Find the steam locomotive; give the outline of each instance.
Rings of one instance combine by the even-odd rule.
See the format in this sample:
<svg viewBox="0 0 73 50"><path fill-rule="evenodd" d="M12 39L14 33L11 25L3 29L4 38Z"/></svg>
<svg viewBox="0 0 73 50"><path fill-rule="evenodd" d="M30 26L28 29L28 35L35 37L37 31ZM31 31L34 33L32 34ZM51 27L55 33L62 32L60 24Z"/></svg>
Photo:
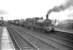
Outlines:
<svg viewBox="0 0 73 50"><path fill-rule="evenodd" d="M9 23L20 26L24 27L28 29L41 31L44 32L54 31L53 24L52 26L52 21L49 19L44 19L46 20L40 19L34 19L28 18L30 19L26 19L25 21L16 20L9 22Z"/></svg>

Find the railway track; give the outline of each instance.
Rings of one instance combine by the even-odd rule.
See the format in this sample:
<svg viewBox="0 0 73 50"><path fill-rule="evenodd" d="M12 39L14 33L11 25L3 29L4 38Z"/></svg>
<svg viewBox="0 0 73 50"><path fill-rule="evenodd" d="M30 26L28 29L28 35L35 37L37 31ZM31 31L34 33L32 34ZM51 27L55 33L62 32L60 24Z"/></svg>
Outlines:
<svg viewBox="0 0 73 50"><path fill-rule="evenodd" d="M24 33L27 33L27 36L30 34L32 36L36 37L36 38L41 39L41 41L43 41L46 42L47 44L54 46L55 48L57 48L58 50L73 50L73 43L68 43L73 41L67 41L67 40L70 40L66 38L67 40L64 39L62 37L61 38L58 38L58 37L55 38L55 36L53 37L53 35L51 35L47 37L43 35L43 36L41 36L42 34L39 34L34 32L31 32L31 31L24 31L24 29L21 28L21 29L19 29L14 27L14 29L17 29L19 32L21 32L21 33L24 36ZM63 33L62 31L61 33ZM43 37L41 38L41 37ZM48 39L46 40L46 39ZM20 27L19 27L20 28ZM35 34L35 35L34 35ZM69 44L70 44L70 45Z"/></svg>
<svg viewBox="0 0 73 50"><path fill-rule="evenodd" d="M36 49L37 50L49 50L47 49L52 50L58 50L60 49L56 48L53 46L40 39L30 35L25 32L24 31L24 36L23 33L18 31L14 29L8 28L9 31L10 29L9 33L11 34L11 37L12 35L14 40L15 38L15 42L13 43L16 43L19 49L20 48L24 50L23 48L27 45L23 44L25 41L26 41L33 46L34 49L32 50ZM12 31L11 32L11 30L12 30ZM22 37L22 35L23 35L23 36ZM18 39L18 40L17 41L17 39ZM24 39L26 40L23 40ZM23 41L23 42L22 43L22 41ZM25 46L24 47L24 45L25 45ZM29 46L29 45L28 44L28 46ZM30 45L30 47L31 47L31 46Z"/></svg>
<svg viewBox="0 0 73 50"><path fill-rule="evenodd" d="M9 32L11 37L16 50L38 50L38 48L31 43L29 42L21 36L16 32L14 30L10 29ZM9 29L9 28L8 27L8 29Z"/></svg>
<svg viewBox="0 0 73 50"><path fill-rule="evenodd" d="M66 33L66 32L60 32L60 31L59 32L56 31L55 33L45 33L45 35L44 35L44 33L40 33L40 34L37 33L37 34L34 34L47 39L50 39L56 41L57 43L60 43L69 47L72 47L73 48L73 35L69 33ZM43 34L42 36L41 34ZM46 35L46 36L45 35Z"/></svg>
<svg viewBox="0 0 73 50"><path fill-rule="evenodd" d="M69 40L67 38L58 38L58 37L56 37L57 35L50 35L50 36L48 36L48 38L45 37L44 35L43 36L41 36L42 34L40 33L39 35L38 33L32 32L31 31L28 31L26 30L24 31L25 30L19 27L18 29L17 26L14 26L10 28L9 30L13 30L13 31L9 31L9 32L15 32L16 33L16 37L18 35L19 38L21 36L23 39L27 39L25 41L31 42L31 44L32 44L37 47L36 48L39 48L37 50L48 50L49 49L49 50L73 50L73 47L72 47L73 45L71 46L66 44L67 43L67 40L69 42ZM62 44L62 42L60 41L59 40L63 40L64 41L64 43ZM17 43L19 42L16 39ZM8 29L10 26L8 26ZM56 38L53 40L53 38ZM71 40L70 42L72 42ZM53 37L53 38L50 38ZM16 43L16 42L13 42ZM73 44L73 43L70 43ZM19 44L17 45L18 46ZM61 33L63 33L61 32ZM34 34L36 34L34 35ZM48 39L46 40L46 39ZM47 46L45 47L45 46ZM48 48L46 49L46 48ZM14 36L14 35L13 35ZM42 38L41 37L42 37ZM21 38L20 38L21 39ZM58 40L57 40L58 39ZM56 40L57 40L57 41ZM21 42L22 43L22 42ZM66 43L65 42L66 42ZM65 44L64 43L65 43ZM21 47L20 47L21 48ZM44 49L45 48L45 49Z"/></svg>
<svg viewBox="0 0 73 50"><path fill-rule="evenodd" d="M55 32L57 36L60 36L65 38L72 42L73 42L73 34L65 32L57 31Z"/></svg>

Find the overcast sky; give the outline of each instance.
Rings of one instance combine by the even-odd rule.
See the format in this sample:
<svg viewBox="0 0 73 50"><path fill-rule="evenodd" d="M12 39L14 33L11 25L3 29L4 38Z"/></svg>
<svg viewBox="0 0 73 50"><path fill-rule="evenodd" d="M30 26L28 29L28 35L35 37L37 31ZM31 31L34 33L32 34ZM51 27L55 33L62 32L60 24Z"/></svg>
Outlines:
<svg viewBox="0 0 73 50"><path fill-rule="evenodd" d="M54 7L54 6L58 6L64 3L65 2L67 1L65 0L0 0L0 16L3 16L5 20L11 19L11 20L15 19L19 19L24 18L24 19L34 17L44 17L45 18L46 13L47 15L48 10Z"/></svg>

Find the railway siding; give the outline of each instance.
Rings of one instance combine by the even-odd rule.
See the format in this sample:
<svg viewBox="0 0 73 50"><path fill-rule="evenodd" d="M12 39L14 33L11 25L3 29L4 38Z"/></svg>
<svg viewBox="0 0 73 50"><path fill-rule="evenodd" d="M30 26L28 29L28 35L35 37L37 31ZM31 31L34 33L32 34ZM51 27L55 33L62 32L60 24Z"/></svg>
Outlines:
<svg viewBox="0 0 73 50"><path fill-rule="evenodd" d="M29 32L29 31L24 31L24 29L21 28L21 29L18 29L20 32L27 32L27 34L31 34L31 36L37 37L35 38L41 39L45 41L48 43L58 48L62 48L63 49L70 47L73 49L73 47L71 46L63 44L59 41L59 42L52 40L52 38L47 40L43 38L41 38L41 36L38 35L36 36L36 35L35 36L33 32ZM14 28L16 29L15 27ZM25 34L23 33L23 34ZM20 27L19 27L20 28ZM33 33L33 34L32 33ZM65 42L64 42L65 43ZM67 42L66 43L67 43Z"/></svg>
<svg viewBox="0 0 73 50"><path fill-rule="evenodd" d="M25 33L25 35L22 34L22 32L20 32L17 30L12 28L10 28L14 30L14 32L17 32L16 34L18 34L31 43L32 43L33 46L35 45L38 49L37 50L48 50L49 48L50 50L59 50L53 46L49 44L49 45L47 43L39 39L40 39L30 35L27 35L27 33L26 32L24 32ZM12 32L10 31L10 32ZM10 30L10 29L9 29ZM21 33L21 34L20 33ZM22 35L23 35L23 36Z"/></svg>

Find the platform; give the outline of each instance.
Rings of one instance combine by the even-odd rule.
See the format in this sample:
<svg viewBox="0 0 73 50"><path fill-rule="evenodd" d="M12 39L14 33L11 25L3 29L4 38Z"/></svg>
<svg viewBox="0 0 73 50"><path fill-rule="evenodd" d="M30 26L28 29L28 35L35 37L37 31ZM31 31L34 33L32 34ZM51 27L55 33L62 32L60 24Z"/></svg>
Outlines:
<svg viewBox="0 0 73 50"><path fill-rule="evenodd" d="M55 27L55 31L58 31L65 32L73 34L73 30L71 29L67 29Z"/></svg>
<svg viewBox="0 0 73 50"><path fill-rule="evenodd" d="M15 50L12 42L10 38L7 30L6 27L3 27L3 30L1 40L1 50Z"/></svg>

